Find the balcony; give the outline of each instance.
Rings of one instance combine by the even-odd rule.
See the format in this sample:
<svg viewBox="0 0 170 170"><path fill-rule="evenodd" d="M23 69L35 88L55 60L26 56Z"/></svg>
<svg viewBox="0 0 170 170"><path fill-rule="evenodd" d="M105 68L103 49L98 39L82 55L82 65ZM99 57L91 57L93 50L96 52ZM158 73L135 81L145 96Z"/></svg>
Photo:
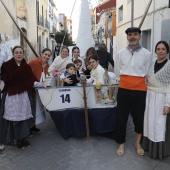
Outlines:
<svg viewBox="0 0 170 170"><path fill-rule="evenodd" d="M42 16L40 15L38 15L38 25L40 25L44 27L44 20Z"/></svg>
<svg viewBox="0 0 170 170"><path fill-rule="evenodd" d="M45 20L45 26L48 30L49 28L49 22L46 18Z"/></svg>

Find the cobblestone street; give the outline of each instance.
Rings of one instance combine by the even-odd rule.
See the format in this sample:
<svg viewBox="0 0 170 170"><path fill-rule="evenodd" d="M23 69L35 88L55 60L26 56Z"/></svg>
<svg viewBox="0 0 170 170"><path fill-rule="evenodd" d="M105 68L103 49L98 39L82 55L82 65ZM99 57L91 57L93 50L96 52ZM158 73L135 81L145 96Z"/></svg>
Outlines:
<svg viewBox="0 0 170 170"><path fill-rule="evenodd" d="M0 170L127 170L160 170L170 169L170 158L166 158L161 161L148 158L147 152L143 158L137 155L134 147L135 135L133 129L132 122L133 121L129 120L127 131L127 136L126 151L124 157L116 157L116 151L117 145L114 140L100 136L92 136L89 142L87 142L86 138L69 138L68 140L64 140L58 132L53 122L48 115L46 122L38 126L43 132L36 134L31 138L28 139L31 143L31 147L26 149L20 150L14 147L9 147L4 151L0 153Z"/></svg>

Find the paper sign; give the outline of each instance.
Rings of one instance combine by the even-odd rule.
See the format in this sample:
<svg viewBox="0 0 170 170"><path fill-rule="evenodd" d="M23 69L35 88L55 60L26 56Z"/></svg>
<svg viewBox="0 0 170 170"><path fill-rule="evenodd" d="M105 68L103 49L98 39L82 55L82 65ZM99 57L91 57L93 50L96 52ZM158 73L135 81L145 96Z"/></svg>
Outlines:
<svg viewBox="0 0 170 170"><path fill-rule="evenodd" d="M65 106L71 106L73 102L72 99L72 91L71 90L73 89L62 88L60 89L58 89L58 93L59 105L62 105L63 109L64 107Z"/></svg>

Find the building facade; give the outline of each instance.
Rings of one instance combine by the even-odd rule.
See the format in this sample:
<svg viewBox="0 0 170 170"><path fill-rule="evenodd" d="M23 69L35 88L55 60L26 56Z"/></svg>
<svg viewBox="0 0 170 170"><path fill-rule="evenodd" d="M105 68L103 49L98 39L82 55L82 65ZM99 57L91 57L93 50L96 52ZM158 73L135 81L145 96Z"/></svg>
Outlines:
<svg viewBox="0 0 170 170"><path fill-rule="evenodd" d="M37 47L37 41L36 12L36 1L34 0L3 0L4 3L10 12L17 24L24 33L30 42L33 48L36 49ZM1 26L0 29L0 49L5 52L7 59L7 60L11 58L12 54L11 49L16 45L22 45L25 51L25 57L28 61L34 57L35 57L32 51L29 47L20 33L12 20L2 4L0 4L0 15L4 17L0 17Z"/></svg>
<svg viewBox="0 0 170 170"><path fill-rule="evenodd" d="M111 55L113 52L113 30L115 27L113 18L114 20L115 18L116 4L116 0L107 0L100 4L96 7L95 7L94 11L95 17L95 30L98 44L105 43L107 45L108 51L110 51Z"/></svg>
<svg viewBox="0 0 170 170"><path fill-rule="evenodd" d="M49 46L49 0L36 0L37 17L37 43L38 49L37 47L38 54L41 54L42 49L44 48L48 48Z"/></svg>
<svg viewBox="0 0 170 170"><path fill-rule="evenodd" d="M166 41L170 44L170 30L169 32L170 24L170 1L168 0L163 0L159 1L157 0L153 0L150 7L145 19L143 23L141 28L142 32L142 37L141 42L142 46L154 53L155 44L159 41L161 40L165 40ZM134 26L138 27L140 24L145 10L148 5L148 0L139 1L137 0L133 0L134 4L134 6L133 10L131 10L133 6L132 5L132 0L117 0L117 5L116 9L117 13L117 32L115 37L114 38L114 47L115 51L117 51L127 46L128 42L127 43L126 37L125 30L132 25L132 18L134 18L133 23Z"/></svg>
<svg viewBox="0 0 170 170"><path fill-rule="evenodd" d="M56 32L59 31L59 15L58 10L56 6L56 5L53 0L49 0L49 47L52 51L54 50L56 45L55 36Z"/></svg>

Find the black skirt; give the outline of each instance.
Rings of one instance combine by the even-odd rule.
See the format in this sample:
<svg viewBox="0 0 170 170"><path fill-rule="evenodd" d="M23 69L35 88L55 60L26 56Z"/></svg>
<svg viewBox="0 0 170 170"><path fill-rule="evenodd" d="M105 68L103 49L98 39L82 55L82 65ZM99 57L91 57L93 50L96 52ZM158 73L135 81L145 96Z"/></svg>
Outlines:
<svg viewBox="0 0 170 170"><path fill-rule="evenodd" d="M156 159L156 158L161 159L164 157L170 156L170 112L167 116L166 124L165 141L166 142L154 142L150 140L146 137L143 137L142 144L144 150L149 152L149 156Z"/></svg>

